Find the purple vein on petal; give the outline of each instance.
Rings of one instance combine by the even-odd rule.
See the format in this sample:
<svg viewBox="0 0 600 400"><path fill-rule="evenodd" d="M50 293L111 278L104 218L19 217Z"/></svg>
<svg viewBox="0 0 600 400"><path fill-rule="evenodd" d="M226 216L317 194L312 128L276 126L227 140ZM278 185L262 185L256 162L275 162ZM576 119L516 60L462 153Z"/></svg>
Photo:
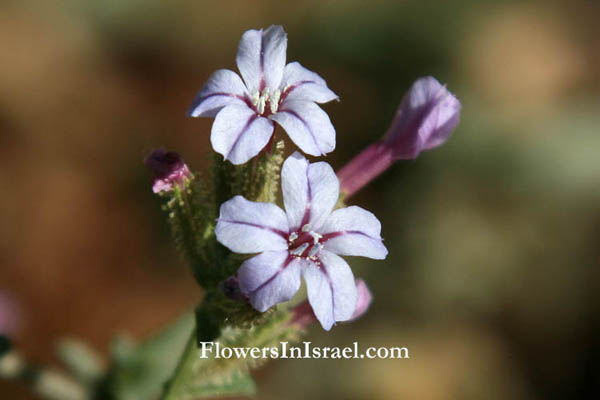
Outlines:
<svg viewBox="0 0 600 400"><path fill-rule="evenodd" d="M260 77L259 88L259 92L263 91L266 85L264 73L264 34L262 30L261 29L260 48L259 59Z"/></svg>
<svg viewBox="0 0 600 400"><path fill-rule="evenodd" d="M307 122L302 118L301 118L299 114L294 111L286 109L278 111L281 113L286 113L290 114L296 118L303 124L310 134L317 149L321 154L324 154L322 150L320 148L318 142L314 133Z"/></svg>
<svg viewBox="0 0 600 400"><path fill-rule="evenodd" d="M275 279L283 270L289 266L293 259L292 257L288 256L287 258L278 270L268 279L263 283L253 290L249 292L249 296L257 292L263 288Z"/></svg>
<svg viewBox="0 0 600 400"><path fill-rule="evenodd" d="M281 230L274 228L258 224L250 223L249 222L237 221L222 219L218 219L218 222L222 222L227 223L243 225L254 227L261 229L267 230L279 235L285 239L286 241L289 235L285 232Z"/></svg>
<svg viewBox="0 0 600 400"><path fill-rule="evenodd" d="M361 235L374 240L381 240L380 238L374 237L360 231L349 230L347 231L340 231L332 232L324 234L323 235L322 240L321 238L322 243L326 242L326 241L340 236L351 235Z"/></svg>
<svg viewBox="0 0 600 400"><path fill-rule="evenodd" d="M245 102L245 103L250 105L248 99L244 96L239 95L231 93L221 92L216 92L194 99L188 111L188 115L193 114L194 110L199 107L201 103L210 98L215 96L230 97L238 99Z"/></svg>
<svg viewBox="0 0 600 400"><path fill-rule="evenodd" d="M249 128L252 124L259 116L255 114L253 114L248 120L244 127L242 129L238 134L234 142L226 156L225 159L229 159L230 156L233 151L238 144L240 140L243 135Z"/></svg>
<svg viewBox="0 0 600 400"><path fill-rule="evenodd" d="M295 83L291 85L282 93L280 98L280 102L283 103L287 97L291 92L299 87L304 85L307 84L317 84L319 83L313 80L304 80Z"/></svg>
<svg viewBox="0 0 600 400"><path fill-rule="evenodd" d="M332 309L331 307L332 318L334 322L334 326L336 321L335 314L335 297L333 285L331 278L327 271L326 264L325 264L320 257L318 261L321 265L320 269L319 267L315 265L325 276L326 278L331 291L331 303Z"/></svg>
<svg viewBox="0 0 600 400"><path fill-rule="evenodd" d="M301 222L300 227L297 228L300 229L304 226L309 223L311 215L312 193L312 189L311 184L308 173L308 165L306 169L307 191L307 203L305 213Z"/></svg>

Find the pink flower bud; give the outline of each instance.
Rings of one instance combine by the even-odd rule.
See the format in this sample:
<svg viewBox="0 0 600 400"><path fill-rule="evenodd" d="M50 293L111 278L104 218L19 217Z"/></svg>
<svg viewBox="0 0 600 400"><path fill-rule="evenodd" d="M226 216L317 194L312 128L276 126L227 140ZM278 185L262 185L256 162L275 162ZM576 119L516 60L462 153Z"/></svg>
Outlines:
<svg viewBox="0 0 600 400"><path fill-rule="evenodd" d="M457 98L453 95L432 76L418 79L404 97L398 109L395 117L390 127L382 139L372 144L364 150L337 173L340 183L340 188L347 198L353 194L375 178L392 165L397 160L415 159L421 151L428 150L441 145L446 141L459 122L461 105Z"/></svg>
<svg viewBox="0 0 600 400"><path fill-rule="evenodd" d="M361 279L356 279L355 281L358 294L358 298L356 308L350 320L348 321L353 321L359 318L367 312L370 305L372 301L372 295L370 291L365 282Z"/></svg>
<svg viewBox="0 0 600 400"><path fill-rule="evenodd" d="M152 152L145 160L145 164L150 170L152 174L153 182L152 188L154 193L173 190L174 185L182 185L192 176L187 166L177 152L167 152L163 147Z"/></svg>
<svg viewBox="0 0 600 400"><path fill-rule="evenodd" d="M311 325L317 321L316 317L307 299L292 309L292 315L291 324L296 325L302 328L306 328Z"/></svg>
<svg viewBox="0 0 600 400"><path fill-rule="evenodd" d="M425 77L417 80L402 100L391 126L384 137L384 142L393 149L393 155L395 159L415 159L421 151L431 149L444 143L458 124L459 120L461 105L457 98L453 95L433 77Z"/></svg>

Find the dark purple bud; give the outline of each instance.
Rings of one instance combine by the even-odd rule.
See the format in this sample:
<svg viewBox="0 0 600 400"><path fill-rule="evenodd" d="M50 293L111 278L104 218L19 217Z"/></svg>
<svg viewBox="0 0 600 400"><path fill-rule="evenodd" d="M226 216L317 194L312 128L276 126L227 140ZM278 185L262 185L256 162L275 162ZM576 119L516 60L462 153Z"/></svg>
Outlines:
<svg viewBox="0 0 600 400"><path fill-rule="evenodd" d="M173 190L175 185L182 186L192 176L187 166L177 152L167 152L163 147L152 152L145 160L145 165L152 171L153 184L152 188L154 193Z"/></svg>
<svg viewBox="0 0 600 400"><path fill-rule="evenodd" d="M225 280L220 283L220 287L226 297L232 300L237 301L247 301L247 297L242 293L237 277L231 276Z"/></svg>
<svg viewBox="0 0 600 400"><path fill-rule="evenodd" d="M382 139L372 144L364 150L337 173L340 183L340 188L347 198L374 179L398 160L415 159L421 151L428 150L443 144L448 138L459 122L461 105L457 98L453 95L432 76L418 79L404 97L398 109L395 117L390 127Z"/></svg>

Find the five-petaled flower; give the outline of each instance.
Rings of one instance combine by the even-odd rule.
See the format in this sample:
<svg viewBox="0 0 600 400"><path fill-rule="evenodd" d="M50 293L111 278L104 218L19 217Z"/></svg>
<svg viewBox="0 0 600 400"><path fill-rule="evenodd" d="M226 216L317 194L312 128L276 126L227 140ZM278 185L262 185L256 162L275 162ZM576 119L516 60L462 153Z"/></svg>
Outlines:
<svg viewBox="0 0 600 400"><path fill-rule="evenodd" d="M338 255L353 256L363 256L375 259L384 259L388 254L380 236L381 224L373 214L359 207L353 206L333 211L339 196L339 182L331 166L323 161L311 164L297 151L284 162L281 175L285 212L274 204L248 201L243 196L237 196L221 205L218 222L215 230L217 240L236 253L248 254L261 253L243 262L237 274L242 292L256 309L263 312L278 303L290 300L301 286L301 276L306 282L308 299L314 312L324 329L329 330L336 322L351 319L356 309L358 295L353 274L347 263Z"/></svg>
<svg viewBox="0 0 600 400"><path fill-rule="evenodd" d="M222 69L214 72L192 103L188 114L193 117L215 117L211 133L211 142L214 150L234 164L243 164L256 155L267 145L274 132L274 121L283 127L291 139L303 152L315 156L320 156L335 150L335 130L328 116L316 103L324 103L337 99L337 95L328 88L324 80L317 74L305 68L297 62L286 64L287 35L281 26L272 26L265 30L250 30L244 33L239 44L236 62L243 79L232 70Z"/></svg>

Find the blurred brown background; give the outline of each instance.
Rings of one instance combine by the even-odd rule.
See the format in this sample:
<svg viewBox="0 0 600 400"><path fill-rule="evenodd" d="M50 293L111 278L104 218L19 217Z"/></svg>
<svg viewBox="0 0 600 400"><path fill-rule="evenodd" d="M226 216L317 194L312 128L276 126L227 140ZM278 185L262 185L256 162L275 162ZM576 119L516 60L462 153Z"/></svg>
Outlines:
<svg viewBox="0 0 600 400"><path fill-rule="evenodd" d="M338 147L327 159L336 169L385 131L405 90L419 76L433 74L461 99L464 105L461 124L448 144L413 161L398 164L352 201L373 211L381 220L390 256L385 262L351 259L356 274L366 279L376 298L369 313L359 321L325 333L317 325L310 331L314 345L409 346L411 360L280 360L257 372L260 399L599 399L600 371L599 277L600 191L600 4L596 1L398 1L388 0L254 1L67 0L54 2L3 0L0 11L0 291L16 301L21 315L16 341L29 356L41 362L53 362L53 341L65 335L82 337L104 352L113 334L126 331L138 336L152 332L198 301L201 295L171 242L158 200L152 194L142 159L151 149L163 145L180 152L194 169L206 168L211 120L186 119L185 112L191 100L213 69L233 68L237 43L244 30L282 23L289 34L288 61L296 60L322 75L343 101L324 106L338 130ZM29 399L25 389L0 382L0 398Z"/></svg>

